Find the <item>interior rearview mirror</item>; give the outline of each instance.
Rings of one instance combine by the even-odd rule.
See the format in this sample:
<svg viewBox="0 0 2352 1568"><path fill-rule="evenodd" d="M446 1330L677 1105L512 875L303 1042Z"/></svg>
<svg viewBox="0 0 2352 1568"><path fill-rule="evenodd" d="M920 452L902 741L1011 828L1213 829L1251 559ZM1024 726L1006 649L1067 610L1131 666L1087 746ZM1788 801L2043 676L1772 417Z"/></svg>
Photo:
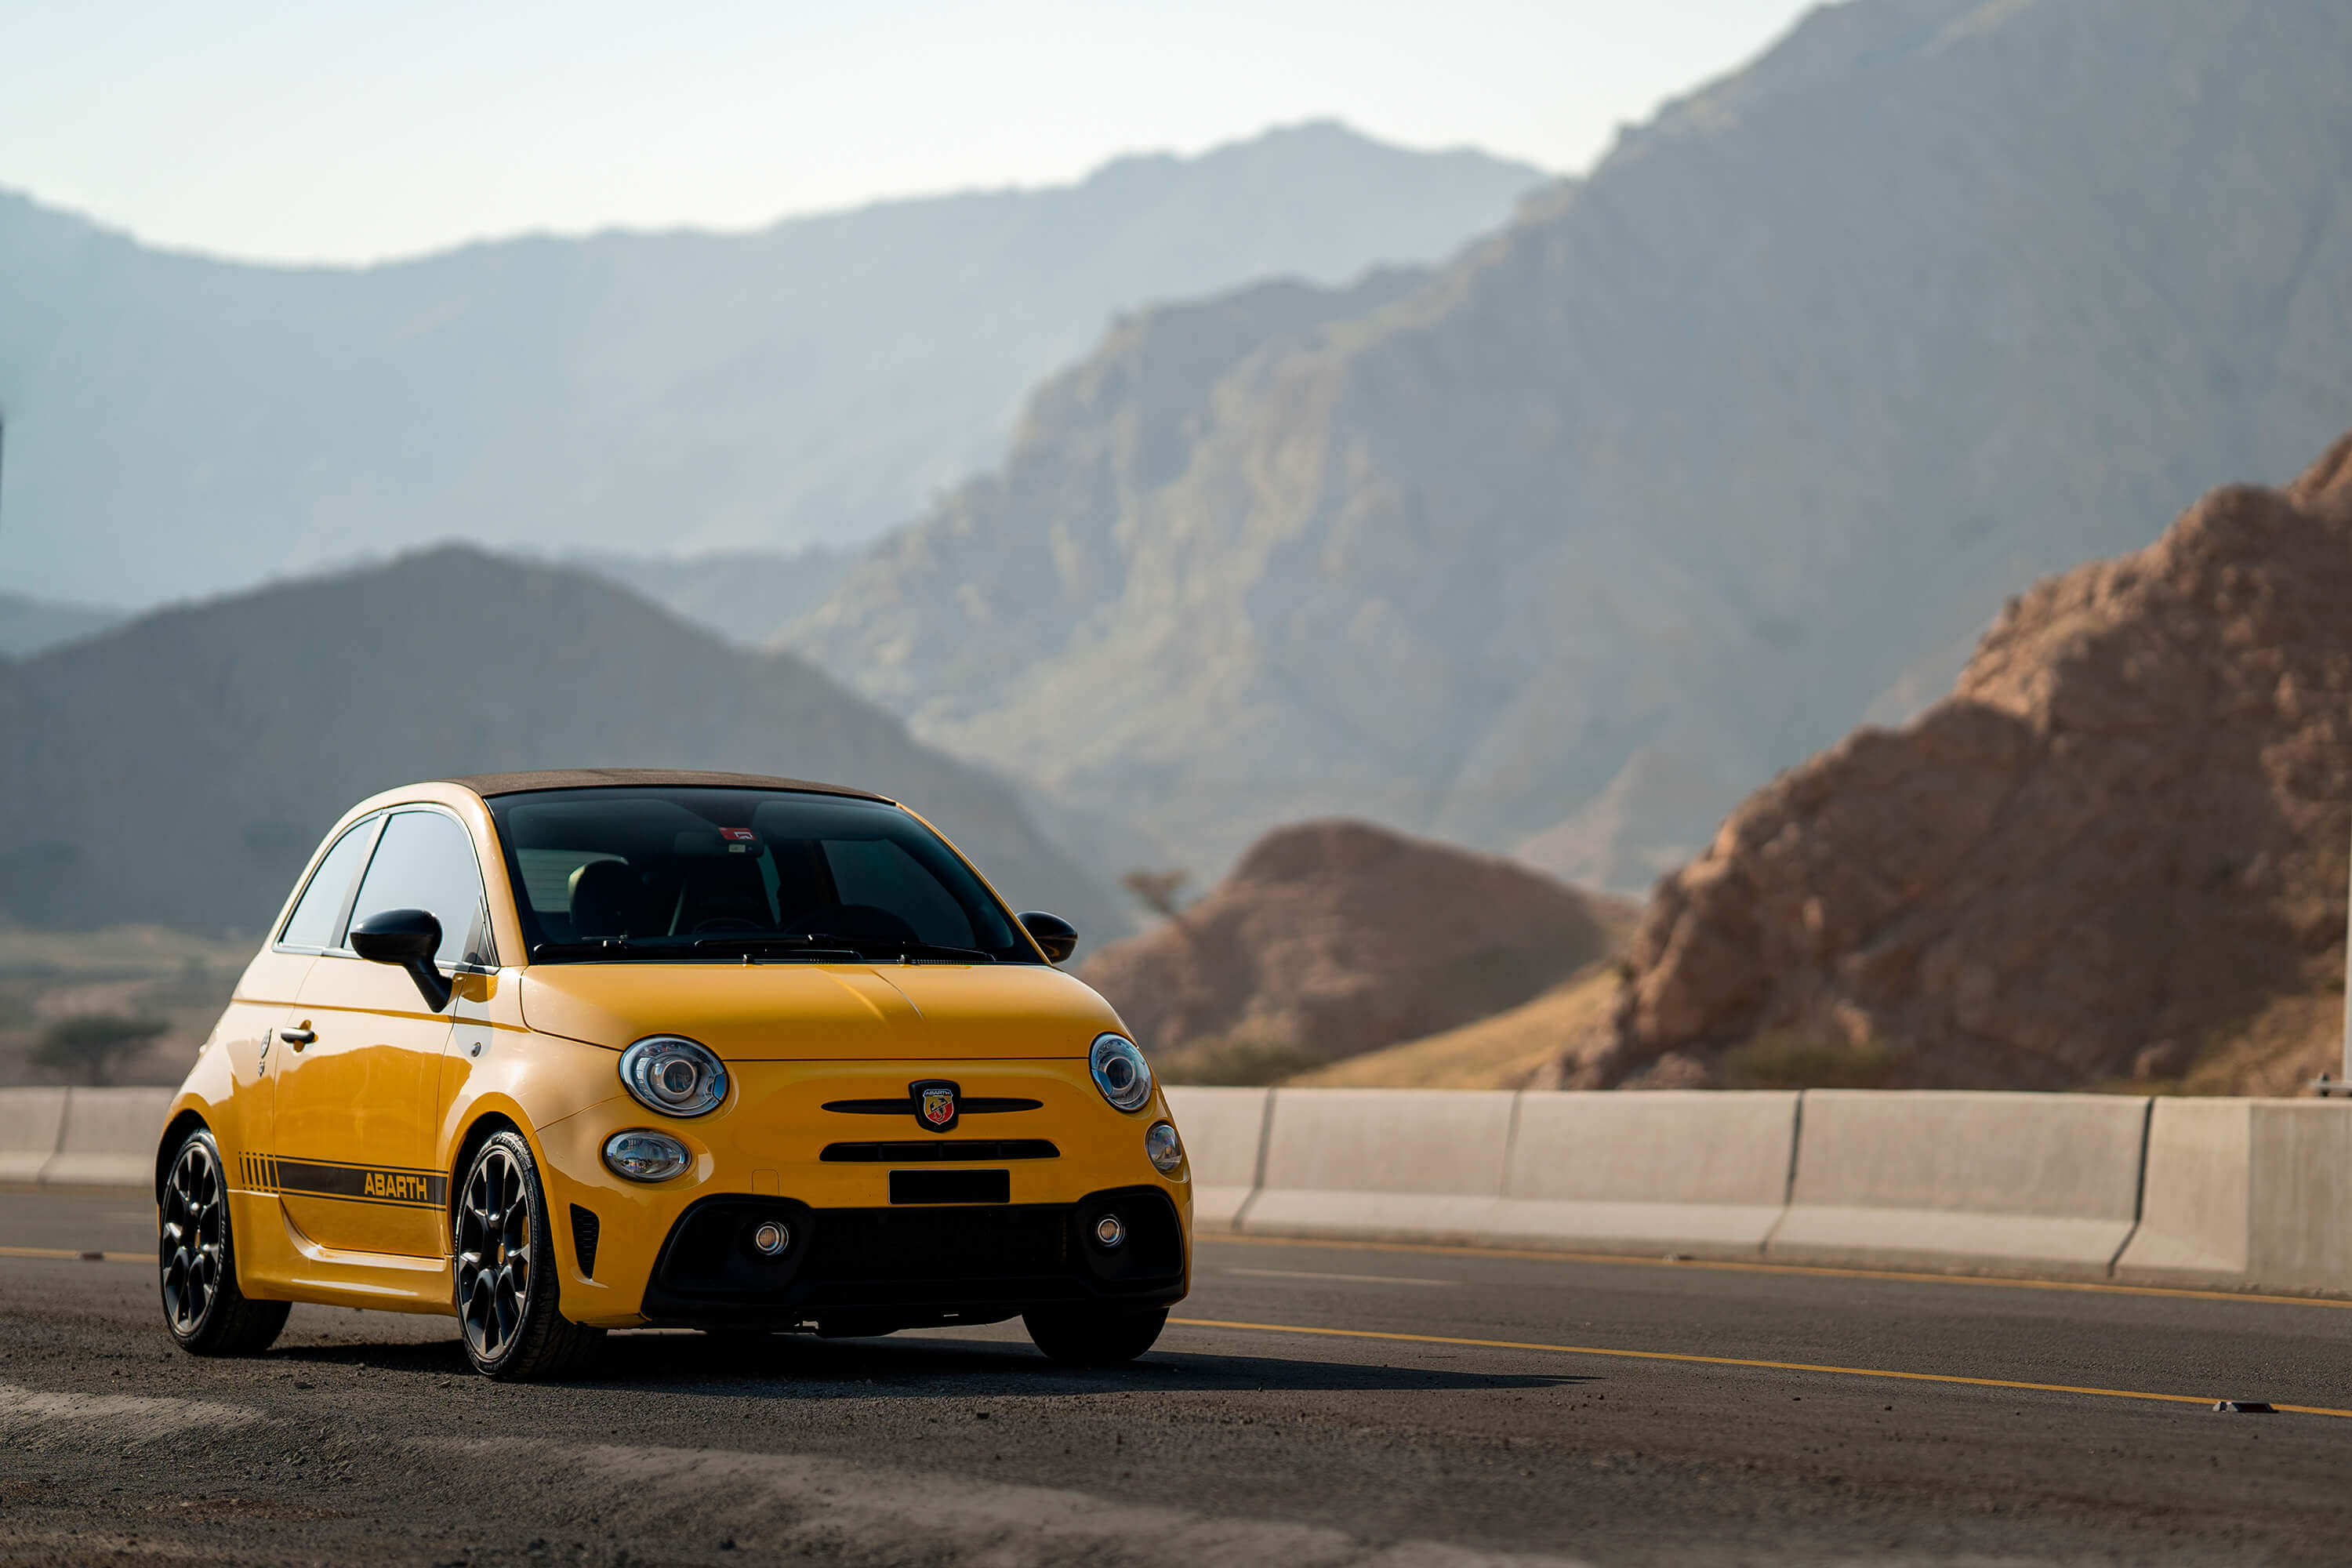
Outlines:
<svg viewBox="0 0 2352 1568"><path fill-rule="evenodd" d="M348 941L352 951L365 960L399 965L407 971L434 1013L446 1008L453 987L436 967L435 958L442 941L442 926L432 912L415 909L394 909L376 912L353 924Z"/></svg>
<svg viewBox="0 0 2352 1568"><path fill-rule="evenodd" d="M1069 958L1077 944L1078 937L1075 928L1058 916L1044 911L1026 911L1016 917L1051 963L1058 964Z"/></svg>

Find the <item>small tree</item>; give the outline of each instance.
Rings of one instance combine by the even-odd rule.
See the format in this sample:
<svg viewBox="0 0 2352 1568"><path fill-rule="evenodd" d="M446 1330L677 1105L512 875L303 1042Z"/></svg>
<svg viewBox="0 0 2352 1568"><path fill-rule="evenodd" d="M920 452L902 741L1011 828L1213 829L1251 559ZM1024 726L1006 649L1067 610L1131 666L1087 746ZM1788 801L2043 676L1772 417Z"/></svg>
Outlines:
<svg viewBox="0 0 2352 1568"><path fill-rule="evenodd" d="M1121 879L1122 885L1144 906L1166 919L1176 920L1182 906L1181 892L1189 877L1184 870L1162 870L1135 869L1128 872Z"/></svg>
<svg viewBox="0 0 2352 1568"><path fill-rule="evenodd" d="M68 1074L87 1084L99 1087L109 1083L122 1061L158 1037L168 1026L165 1021L115 1015L83 1015L59 1019L45 1030L31 1057L36 1065Z"/></svg>

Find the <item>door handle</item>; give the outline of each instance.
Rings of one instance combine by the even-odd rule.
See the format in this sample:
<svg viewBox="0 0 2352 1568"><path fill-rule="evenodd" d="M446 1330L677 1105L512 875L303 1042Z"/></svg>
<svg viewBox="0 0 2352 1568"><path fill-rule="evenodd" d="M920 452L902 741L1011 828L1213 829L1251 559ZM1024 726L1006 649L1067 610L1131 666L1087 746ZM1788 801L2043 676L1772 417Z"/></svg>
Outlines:
<svg viewBox="0 0 2352 1568"><path fill-rule="evenodd" d="M279 1038L291 1046L299 1052L304 1047L316 1040L316 1032L307 1027L298 1028L281 1028L278 1032Z"/></svg>

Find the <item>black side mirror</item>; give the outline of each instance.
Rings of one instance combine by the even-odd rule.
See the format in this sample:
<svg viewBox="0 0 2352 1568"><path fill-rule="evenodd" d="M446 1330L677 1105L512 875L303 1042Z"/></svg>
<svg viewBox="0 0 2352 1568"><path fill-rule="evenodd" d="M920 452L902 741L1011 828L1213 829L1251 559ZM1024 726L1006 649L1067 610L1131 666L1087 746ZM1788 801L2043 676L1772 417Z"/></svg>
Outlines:
<svg viewBox="0 0 2352 1568"><path fill-rule="evenodd" d="M365 960L400 965L407 971L434 1013L446 1008L454 987L439 972L433 960L442 942L442 926L431 912L412 908L381 910L354 924L348 938L352 951Z"/></svg>
<svg viewBox="0 0 2352 1568"><path fill-rule="evenodd" d="M1074 927L1059 917L1045 911L1020 912L1017 918L1051 963L1058 964L1068 959L1077 944L1078 936Z"/></svg>

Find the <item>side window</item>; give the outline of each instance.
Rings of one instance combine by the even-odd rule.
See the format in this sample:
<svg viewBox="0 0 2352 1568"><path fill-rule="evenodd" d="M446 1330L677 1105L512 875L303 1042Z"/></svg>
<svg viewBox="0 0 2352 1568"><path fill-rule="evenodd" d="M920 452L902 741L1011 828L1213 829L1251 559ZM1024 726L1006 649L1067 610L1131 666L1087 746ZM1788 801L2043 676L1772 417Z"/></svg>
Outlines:
<svg viewBox="0 0 2352 1568"><path fill-rule="evenodd" d="M279 942L292 946L322 949L337 945L342 934L340 926L344 902L379 823L372 818L347 830L322 858L279 936Z"/></svg>
<svg viewBox="0 0 2352 1568"><path fill-rule="evenodd" d="M436 958L446 964L475 956L487 957L487 933L480 929L483 902L482 882L469 835L455 820L435 812L407 810L390 816L353 903L353 922L391 909L423 909L436 915L444 932Z"/></svg>

